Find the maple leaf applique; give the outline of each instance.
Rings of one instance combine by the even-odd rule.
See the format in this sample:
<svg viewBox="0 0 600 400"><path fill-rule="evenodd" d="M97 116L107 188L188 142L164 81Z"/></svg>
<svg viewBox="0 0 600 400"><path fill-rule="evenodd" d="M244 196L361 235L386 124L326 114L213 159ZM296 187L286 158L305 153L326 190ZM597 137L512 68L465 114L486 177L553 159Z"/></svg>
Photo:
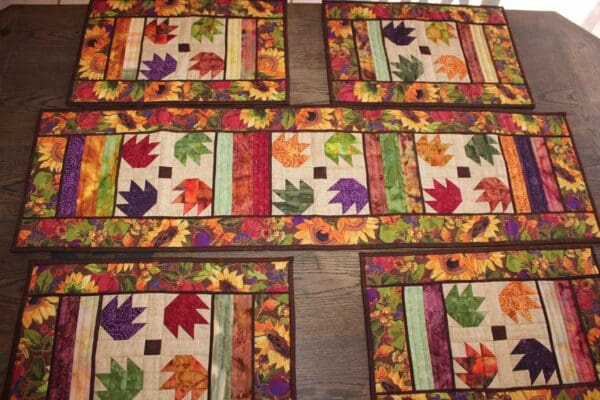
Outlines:
<svg viewBox="0 0 600 400"><path fill-rule="evenodd" d="M327 190L332 191L339 191L330 201L329 204L338 203L342 205L342 213L345 214L354 204L356 207L356 212L360 213L364 207L368 204L368 192L366 187L354 179L352 178L343 178L338 181Z"/></svg>
<svg viewBox="0 0 600 400"><path fill-rule="evenodd" d="M174 150L174 155L176 159L180 161L182 165L186 166L188 158L190 159L198 165L201 165L201 156L204 154L209 154L212 152L202 143L212 142L212 140L209 136L202 132L193 132L185 135L175 143Z"/></svg>
<svg viewBox="0 0 600 400"><path fill-rule="evenodd" d="M192 26L192 31L191 29L192 36L200 42L205 38L212 42L214 41L214 36L224 33L220 28L224 25L218 18L210 17L202 17L197 20Z"/></svg>
<svg viewBox="0 0 600 400"><path fill-rule="evenodd" d="M391 62L390 65L396 69L392 73L402 81L407 82L414 82L424 73L424 69L423 64L420 60L413 55L410 56L410 59L403 56L399 54L399 58L398 62Z"/></svg>
<svg viewBox="0 0 600 400"><path fill-rule="evenodd" d="M208 185L201 180L196 178L184 179L179 185L176 186L174 190L179 190L184 192L175 198L172 203L175 204L179 203L183 204L183 215L185 215L197 205L197 215L201 214L203 210L207 208L212 202L213 191Z"/></svg>
<svg viewBox="0 0 600 400"><path fill-rule="evenodd" d="M435 73L443 73L451 80L457 77L462 80L467 76L468 72L465 62L458 57L451 55L447 55L437 58L433 63L439 66Z"/></svg>
<svg viewBox="0 0 600 400"><path fill-rule="evenodd" d="M458 206L462 203L462 195L459 187L455 185L452 181L446 178L446 186L444 186L437 180L433 178L433 183L434 187L429 189L424 189L425 192L435 199L433 200L429 200L425 202L437 212L442 214L454 212Z"/></svg>
<svg viewBox="0 0 600 400"><path fill-rule="evenodd" d="M455 284L449 292L445 299L445 303L447 312L461 327L478 327L485 318L486 313L478 311L478 309L486 298L484 297L473 296L472 285L470 284L459 294L458 286Z"/></svg>
<svg viewBox="0 0 600 400"><path fill-rule="evenodd" d="M339 165L339 161L340 157L350 165L352 165L352 156L355 155L362 154L360 150L353 145L359 144L359 140L351 133L342 133L338 132L329 137L325 143L324 148L325 155L337 165Z"/></svg>
<svg viewBox="0 0 600 400"><path fill-rule="evenodd" d="M294 133L290 138L286 140L286 135L284 134L279 135L272 143L272 156L285 167L292 168L296 168L304 164L308 160L309 156L301 153L311 145L309 143L299 143L298 134Z"/></svg>
<svg viewBox="0 0 600 400"><path fill-rule="evenodd" d="M485 160L492 165L494 165L493 155L500 155L500 151L494 146L498 144L495 139L488 135L482 135L474 135L467 143L464 148L466 156L481 166L481 159Z"/></svg>
<svg viewBox="0 0 600 400"><path fill-rule="evenodd" d="M143 370L139 367L129 357L127 360L126 370L115 360L111 358L111 369L110 373L97 373L96 377L104 386L107 390L100 390L95 392L96 396L102 400L132 400L143 390Z"/></svg>
<svg viewBox="0 0 600 400"><path fill-rule="evenodd" d="M487 202L490 208L490 212L494 212L499 203L502 205L502 211L506 211L512 201L510 189L503 181L495 177L489 177L483 179L475 186L475 190L483 190L483 193L477 198L476 202Z"/></svg>
<svg viewBox="0 0 600 400"><path fill-rule="evenodd" d="M540 373L543 373L546 384L557 369L557 363L554 353L543 344L534 338L521 339L511 353L512 354L522 354L524 355L513 369L513 371L519 371L524 370L529 372L530 380L532 384L536 381Z"/></svg>
<svg viewBox="0 0 600 400"><path fill-rule="evenodd" d="M206 391L208 387L208 373L205 367L191 355L175 355L162 370L162 372L171 372L174 374L161 385L160 390L175 390L175 399L180 400L186 398L193 400L198 400ZM189 393L191 397L186 397Z"/></svg>
<svg viewBox="0 0 600 400"><path fill-rule="evenodd" d="M142 217L157 203L158 193L155 187L146 179L143 191L141 188L135 181L130 181L130 187L129 191L119 191L119 195L123 197L127 202L126 204L117 204L117 208L129 217Z"/></svg>
<svg viewBox="0 0 600 400"><path fill-rule="evenodd" d="M463 373L456 373L457 377L472 389L482 389L486 388L491 384L498 372L497 358L484 344L480 343L480 352L478 352L465 342L466 357L455 357L454 360L467 372Z"/></svg>
<svg viewBox="0 0 600 400"><path fill-rule="evenodd" d="M151 61L143 61L144 65L150 69L146 70L139 71L148 79L153 80L161 80L176 71L177 66L177 62L170 54L166 54L165 58L163 60L158 54L154 54Z"/></svg>
<svg viewBox="0 0 600 400"><path fill-rule="evenodd" d="M395 28L393 22L389 22L382 30L384 37L388 39L395 44L401 46L406 46L412 43L416 38L415 36L409 36L416 28L405 27L405 22L400 22Z"/></svg>
<svg viewBox="0 0 600 400"><path fill-rule="evenodd" d="M273 202L273 206L274 206L287 215L300 215L310 207L314 202L314 191L307 183L302 180L300 180L298 188L286 178L285 185L285 190L274 190L272 191L284 201L278 202Z"/></svg>
<svg viewBox="0 0 600 400"><path fill-rule="evenodd" d="M446 22L432 22L427 26L426 31L426 36L437 45L440 41L450 46L450 39L457 38L456 33L455 27L451 24Z"/></svg>
<svg viewBox="0 0 600 400"><path fill-rule="evenodd" d="M122 145L121 154L122 159L133 168L147 168L158 156L158 154L150 154L159 144L159 142L150 143L150 134L143 137L139 142L137 141L138 135L134 135Z"/></svg>
<svg viewBox="0 0 600 400"><path fill-rule="evenodd" d="M175 337L179 337L179 326L191 337L194 338L194 328L196 324L208 324L208 321L196 310L209 308L199 296L195 294L181 294L174 298L164 309L163 324Z"/></svg>
<svg viewBox="0 0 600 400"><path fill-rule="evenodd" d="M144 307L133 307L133 296L131 295L118 307L118 297L116 296L102 309L100 317L100 324L106 333L115 340L127 340L134 336L137 332L146 325L143 323L134 323L133 321L147 309Z"/></svg>
<svg viewBox="0 0 600 400"><path fill-rule="evenodd" d="M532 316L529 310L541 308L540 304L530 298L529 296L537 294L537 291L525 283L519 281L515 281L507 284L499 293L499 301L501 310L516 323L519 323L518 314L521 314L527 321L532 322Z"/></svg>
<svg viewBox="0 0 600 400"><path fill-rule="evenodd" d="M200 52L189 60L195 62L189 69L191 71L195 70L199 72L200 79L210 72L211 79L215 78L219 74L224 70L224 60L218 55L212 52Z"/></svg>
<svg viewBox="0 0 600 400"><path fill-rule="evenodd" d="M168 19L163 20L159 25L156 19L149 22L144 31L144 36L154 43L159 44L166 44L178 35L170 34L179 27L175 26L171 26Z"/></svg>
<svg viewBox="0 0 600 400"><path fill-rule="evenodd" d="M416 143L417 155L432 166L445 166L454 156L445 153L450 148L450 144L444 143L441 142L441 136L437 134L430 143L427 135L423 135Z"/></svg>

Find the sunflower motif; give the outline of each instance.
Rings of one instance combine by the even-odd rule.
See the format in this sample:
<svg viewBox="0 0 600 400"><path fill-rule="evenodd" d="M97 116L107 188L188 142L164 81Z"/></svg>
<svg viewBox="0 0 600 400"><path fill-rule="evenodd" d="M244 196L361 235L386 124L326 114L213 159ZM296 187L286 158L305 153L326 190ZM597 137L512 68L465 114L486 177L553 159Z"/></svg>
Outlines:
<svg viewBox="0 0 600 400"><path fill-rule="evenodd" d="M294 238L300 241L300 244L343 244L344 239L341 233L336 230L333 226L321 218L309 218L296 226L296 233L294 234Z"/></svg>
<svg viewBox="0 0 600 400"><path fill-rule="evenodd" d="M164 219L159 225L154 227L146 234L142 237L141 241L142 247L182 247L187 243L190 233L188 229L189 224L186 220L170 219Z"/></svg>
<svg viewBox="0 0 600 400"><path fill-rule="evenodd" d="M118 133L123 132L132 132L139 131L143 129L143 124L145 121L145 117L141 115L138 115L136 111L112 111L106 113L104 119L109 125L112 128Z"/></svg>
<svg viewBox="0 0 600 400"><path fill-rule="evenodd" d="M187 0L155 0L155 11L158 16L175 16L183 14L187 9Z"/></svg>
<svg viewBox="0 0 600 400"><path fill-rule="evenodd" d="M353 7L349 10L347 19L372 19L377 18L375 14L370 8L357 6L358 7Z"/></svg>
<svg viewBox="0 0 600 400"><path fill-rule="evenodd" d="M235 9L239 10L243 10L248 16L257 17L270 17L275 15L275 8L273 4L266 2L262 1L250 0L238 0L235 4Z"/></svg>
<svg viewBox="0 0 600 400"><path fill-rule="evenodd" d="M572 167L568 162L561 158L557 157L553 159L554 163L554 169L556 173L557 179L560 187L565 189L571 192L580 192L586 190L585 181L580 171Z"/></svg>
<svg viewBox="0 0 600 400"><path fill-rule="evenodd" d="M223 271L213 270L209 279L211 283L207 290L227 293L234 292L247 292L251 291L250 285L244 284L243 275L238 275L238 271L231 271L226 267Z"/></svg>
<svg viewBox="0 0 600 400"><path fill-rule="evenodd" d="M110 36L107 30L104 26L93 26L95 27L87 28L82 49L82 56L90 55L96 53L105 46L109 44Z"/></svg>
<svg viewBox="0 0 600 400"><path fill-rule="evenodd" d="M436 102L439 98L439 89L433 85L430 85L422 83L411 83L406 90L405 95L404 101L411 103L425 103Z"/></svg>
<svg viewBox="0 0 600 400"><path fill-rule="evenodd" d="M470 255L457 253L453 254L442 254L428 255L425 267L431 271L430 278L434 281L463 280L471 280L476 278L486 271L480 267Z"/></svg>
<svg viewBox="0 0 600 400"><path fill-rule="evenodd" d="M290 339L290 335L289 328L285 325L278 322L273 323L272 319L268 319L263 323L259 322L255 322L255 350L258 354L258 358L266 359L267 365L274 365L276 369L282 369L285 371L290 371L290 360L291 356Z"/></svg>
<svg viewBox="0 0 600 400"><path fill-rule="evenodd" d="M280 90L279 83L271 81L246 81L238 83L241 90L248 92L248 96L253 99L262 101L275 100L279 99L280 95L282 94Z"/></svg>
<svg viewBox="0 0 600 400"><path fill-rule="evenodd" d="M135 264L131 263L108 263L107 266L106 272L110 273L114 273L118 274L124 272L130 271L134 269ZM145 264L139 264L139 268L142 269L144 268L140 267L144 265Z"/></svg>
<svg viewBox="0 0 600 400"><path fill-rule="evenodd" d="M276 116L274 111L269 109L243 109L240 113L240 119L249 127L253 127L259 129L266 128L270 126Z"/></svg>
<svg viewBox="0 0 600 400"><path fill-rule="evenodd" d="M144 92L144 97L147 102L153 102L179 100L182 90L182 82L152 82L147 87Z"/></svg>
<svg viewBox="0 0 600 400"><path fill-rule="evenodd" d="M34 322L40 325L50 317L56 317L56 310L58 302L58 297L32 297L27 299L22 316L22 324L25 329L29 328L33 322Z"/></svg>
<svg viewBox="0 0 600 400"><path fill-rule="evenodd" d="M136 4L134 1L130 0L107 0L107 4L113 9L115 9L121 11L126 11L132 8Z"/></svg>
<svg viewBox="0 0 600 400"><path fill-rule="evenodd" d="M315 109L317 108L303 108L296 114L296 124L298 129L332 129L333 109L325 108Z"/></svg>
<svg viewBox="0 0 600 400"><path fill-rule="evenodd" d="M462 242L491 242L497 239L500 228L500 222L495 216L485 215L475 215L477 216L470 217L460 227L457 235Z"/></svg>
<svg viewBox="0 0 600 400"><path fill-rule="evenodd" d="M78 72L80 77L85 78L92 80L100 80L104 78L104 74L107 61L107 56L102 53L98 52L96 53L92 53L85 55L80 59L80 63Z"/></svg>
<svg viewBox="0 0 600 400"><path fill-rule="evenodd" d="M40 164L40 168L46 168L53 172L61 172L66 146L66 138L44 137L40 137L38 140L38 146L37 151L39 154L38 161Z"/></svg>
<svg viewBox="0 0 600 400"><path fill-rule="evenodd" d="M359 243L366 243L370 240L375 240L376 236L375 233L378 227L378 219L370 217L361 218L347 217L338 218L337 228L341 235L343 235L344 244L355 245Z"/></svg>
<svg viewBox="0 0 600 400"><path fill-rule="evenodd" d="M541 121L537 116L524 114L513 114L512 119L515 124L525 132L538 134L541 130Z"/></svg>
<svg viewBox="0 0 600 400"><path fill-rule="evenodd" d="M101 100L102 99L109 101L115 100L119 98L123 93L127 87L126 83L118 81L99 81L94 84L93 89L94 94Z"/></svg>
<svg viewBox="0 0 600 400"><path fill-rule="evenodd" d="M347 38L352 36L352 27L350 22L346 20L329 20L328 23L329 28L335 37L342 38Z"/></svg>
<svg viewBox="0 0 600 400"><path fill-rule="evenodd" d="M429 114L425 112L421 111L403 111L398 117L402 125L402 127L412 131L420 131L427 127L430 123L431 118Z"/></svg>
<svg viewBox="0 0 600 400"><path fill-rule="evenodd" d="M381 101L383 98L383 91L382 87L378 83L372 82L355 82L354 89L354 95L362 102L372 102Z"/></svg>
<svg viewBox="0 0 600 400"><path fill-rule="evenodd" d="M402 390L410 390L413 388L409 385L410 386L405 385L401 376L399 372L390 367L385 365L381 365L375 372L375 379L377 386L377 391L388 392L398 392Z"/></svg>
<svg viewBox="0 0 600 400"><path fill-rule="evenodd" d="M97 293L99 288L94 280L92 280L92 275L84 275L80 272L73 272L64 279L60 284L57 290L57 293Z"/></svg>
<svg viewBox="0 0 600 400"><path fill-rule="evenodd" d="M257 69L260 74L267 77L275 79L280 79L285 77L285 71L284 52L275 48L271 48L259 51L257 58Z"/></svg>

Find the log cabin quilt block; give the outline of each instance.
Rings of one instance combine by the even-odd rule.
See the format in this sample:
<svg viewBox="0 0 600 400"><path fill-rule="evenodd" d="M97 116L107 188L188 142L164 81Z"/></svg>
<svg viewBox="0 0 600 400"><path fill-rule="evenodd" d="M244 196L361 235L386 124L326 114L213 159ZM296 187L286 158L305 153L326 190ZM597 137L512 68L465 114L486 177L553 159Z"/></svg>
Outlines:
<svg viewBox="0 0 600 400"><path fill-rule="evenodd" d="M542 250L528 248L497 251L463 252L435 252L408 254L361 254L363 294L369 353L371 396L374 400L425 399L504 399L585 400L599 398L600 346L600 276L591 248L553 248Z"/></svg>
<svg viewBox="0 0 600 400"><path fill-rule="evenodd" d="M323 6L331 101L336 102L399 105L447 105L471 107L484 106L533 108L533 101L516 50L504 10L499 7L456 6L409 3L390 3L339 1L324 1Z"/></svg>
<svg viewBox="0 0 600 400"><path fill-rule="evenodd" d="M124 103L129 104L189 102L229 103L284 103L288 100L285 34L285 0L231 0L221 1L185 0L91 0L69 98L71 103Z"/></svg>
<svg viewBox="0 0 600 400"><path fill-rule="evenodd" d="M16 249L196 248L370 247L486 243L500 244L526 242L598 241L600 234L592 202L568 127L563 114L520 114L485 112L374 110L322 107L235 109L158 108L142 110L43 112L33 150L31 172L15 244Z"/></svg>
<svg viewBox="0 0 600 400"><path fill-rule="evenodd" d="M291 283L292 259L256 260L188 260L175 259L143 262L119 262L32 263L17 328L5 394L12 399L194 399L252 399L291 400L295 398L293 332L293 309Z"/></svg>

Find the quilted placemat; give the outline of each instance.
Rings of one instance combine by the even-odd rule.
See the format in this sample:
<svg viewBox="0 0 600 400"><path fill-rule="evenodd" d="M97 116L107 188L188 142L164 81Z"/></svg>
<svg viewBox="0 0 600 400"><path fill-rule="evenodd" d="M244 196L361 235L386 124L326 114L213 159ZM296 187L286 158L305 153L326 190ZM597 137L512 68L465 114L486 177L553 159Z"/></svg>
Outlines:
<svg viewBox="0 0 600 400"><path fill-rule="evenodd" d="M16 239L16 249L49 248L123 249L184 248L207 249L221 248L360 247L493 243L599 241L600 230L564 114L518 114L482 112L375 110L321 107L235 109L162 108L122 111L55 111L42 113L32 155L30 177Z"/></svg>
<svg viewBox="0 0 600 400"><path fill-rule="evenodd" d="M225 104L236 103L288 103L285 13L287 3L283 0L235 0L217 1L195 0L91 0L81 42L79 54L68 99L69 103L120 103L127 104L204 102Z"/></svg>
<svg viewBox="0 0 600 400"><path fill-rule="evenodd" d="M371 398L375 400L424 399L583 400L600 398L599 378L600 366L600 276L591 248L554 248L543 250L529 248L497 251L400 254L361 254L362 283L369 354Z"/></svg>
<svg viewBox="0 0 600 400"><path fill-rule="evenodd" d="M330 96L332 102L398 105L447 105L471 107L484 106L519 108L533 108L533 101L517 53L504 10L500 7L483 7L401 3L338 1L324 1L323 12Z"/></svg>
<svg viewBox="0 0 600 400"><path fill-rule="evenodd" d="M195 260L172 259L137 262L102 261L55 263L35 263L31 265L16 332L5 392L7 399L188 399L257 399L290 400L295 399L293 332L292 259L248 260Z"/></svg>

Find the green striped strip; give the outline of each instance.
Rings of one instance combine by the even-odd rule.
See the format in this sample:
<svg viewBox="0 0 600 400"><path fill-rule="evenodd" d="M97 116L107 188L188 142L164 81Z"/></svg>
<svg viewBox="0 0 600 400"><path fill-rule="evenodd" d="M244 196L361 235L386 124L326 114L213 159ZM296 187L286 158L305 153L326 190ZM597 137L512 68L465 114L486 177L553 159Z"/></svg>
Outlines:
<svg viewBox="0 0 600 400"><path fill-rule="evenodd" d="M388 213L401 213L407 211L406 197L403 179L398 140L398 135L395 133L379 134L380 139L384 180L386 195L386 201Z"/></svg>
<svg viewBox="0 0 600 400"><path fill-rule="evenodd" d="M381 27L381 21L377 20L366 21L367 25L368 34L371 50L372 58L375 70L375 73L377 81L389 81L390 77L388 69L388 63L384 48Z"/></svg>
<svg viewBox="0 0 600 400"><path fill-rule="evenodd" d="M217 137L215 187L214 204L214 215L231 215L232 209L232 185L233 151L233 133L220 133L219 132Z"/></svg>
<svg viewBox="0 0 600 400"><path fill-rule="evenodd" d="M414 382L416 390L429 390L434 389L434 383L425 318L425 313L423 299L423 288L420 286L408 286L404 288L405 300L405 306L412 364L414 373Z"/></svg>
<svg viewBox="0 0 600 400"><path fill-rule="evenodd" d="M221 295L219 294L214 296L214 303L212 312L214 316L213 325L213 336L211 374L211 381L210 400L231 400L231 381L232 359L232 341L233 319L233 306L234 304L232 295Z"/></svg>
<svg viewBox="0 0 600 400"><path fill-rule="evenodd" d="M96 216L112 216L114 209L114 202L116 183L118 154L121 143L122 136L116 135L108 135L105 139L102 155L101 167L99 181L98 194L96 202Z"/></svg>

